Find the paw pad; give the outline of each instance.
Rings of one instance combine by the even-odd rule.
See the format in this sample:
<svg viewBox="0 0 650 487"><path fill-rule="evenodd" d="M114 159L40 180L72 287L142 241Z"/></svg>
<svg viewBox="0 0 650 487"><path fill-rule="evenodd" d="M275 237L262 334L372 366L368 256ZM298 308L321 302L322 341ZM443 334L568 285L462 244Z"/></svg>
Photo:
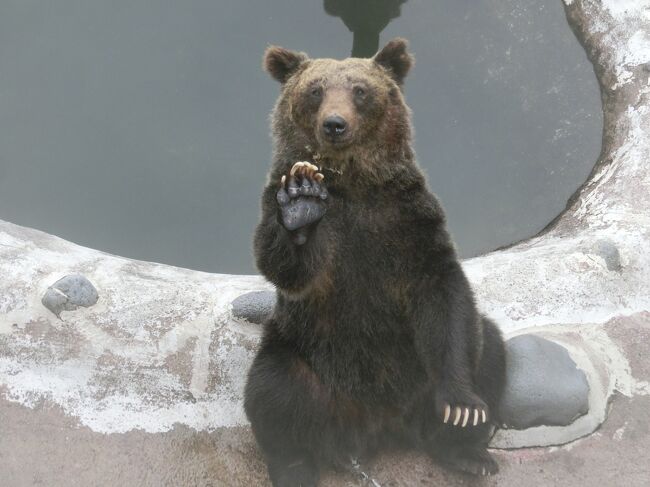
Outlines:
<svg viewBox="0 0 650 487"><path fill-rule="evenodd" d="M282 215L282 221L285 228L290 231L297 230L320 220L327 210L324 202L328 197L328 193L322 182L325 176L318 172L318 167L308 162L296 162L292 167L288 175L282 176L280 187L276 196ZM304 244L306 240L306 235L297 235L298 241L295 242L300 245Z"/></svg>

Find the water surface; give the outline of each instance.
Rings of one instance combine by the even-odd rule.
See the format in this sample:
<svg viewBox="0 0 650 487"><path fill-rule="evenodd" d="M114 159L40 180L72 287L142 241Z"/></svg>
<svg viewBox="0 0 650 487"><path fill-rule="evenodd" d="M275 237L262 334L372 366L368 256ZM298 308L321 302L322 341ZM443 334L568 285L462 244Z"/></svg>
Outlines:
<svg viewBox="0 0 650 487"><path fill-rule="evenodd" d="M308 52L314 57L341 57L366 54L396 35L409 38L418 63L405 84L407 100L414 109L415 143L421 166L447 211L450 227L463 256L472 256L535 234L563 209L568 198L585 179L599 154L602 121L598 88L590 63L567 25L560 0L423 0L367 2L375 7L351 12L339 1L269 0L187 0L183 2L68 0L53 2L6 0L0 8L0 218L40 229L84 245L121 255L209 271L236 273L255 273L251 251L252 233L258 217L259 197L270 158L268 116L279 88L260 68L262 50L270 43Z"/></svg>

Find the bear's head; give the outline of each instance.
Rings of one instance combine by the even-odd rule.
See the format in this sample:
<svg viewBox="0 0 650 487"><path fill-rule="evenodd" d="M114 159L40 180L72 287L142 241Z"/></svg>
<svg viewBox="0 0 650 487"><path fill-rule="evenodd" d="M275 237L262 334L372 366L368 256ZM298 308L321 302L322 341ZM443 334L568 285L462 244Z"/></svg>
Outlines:
<svg viewBox="0 0 650 487"><path fill-rule="evenodd" d="M414 61L412 56L407 52L407 41L398 38L391 41L372 58L350 58L342 60L326 59L310 59L305 54L274 46L267 48L264 57L264 68L271 76L282 84L282 92L275 108L273 119L277 150L289 157L296 157L305 147L322 160L327 160L331 166L346 164L355 160L370 165L377 154L395 151L402 153L409 147L410 135L410 114L402 96L401 86Z"/></svg>

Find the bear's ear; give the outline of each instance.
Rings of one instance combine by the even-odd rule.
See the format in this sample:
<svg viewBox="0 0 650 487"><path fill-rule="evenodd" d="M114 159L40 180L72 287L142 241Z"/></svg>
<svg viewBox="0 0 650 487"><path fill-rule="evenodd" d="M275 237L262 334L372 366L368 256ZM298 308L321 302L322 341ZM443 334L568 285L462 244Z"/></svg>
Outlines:
<svg viewBox="0 0 650 487"><path fill-rule="evenodd" d="M408 44L408 40L401 38L395 38L388 42L385 47L378 52L373 58L374 62L386 69L396 82L401 85L404 79L415 61L413 56L407 52Z"/></svg>
<svg viewBox="0 0 650 487"><path fill-rule="evenodd" d="M300 64L308 59L305 54L288 50L278 46L271 46L266 49L263 59L263 68L276 80L284 84L298 68Z"/></svg>

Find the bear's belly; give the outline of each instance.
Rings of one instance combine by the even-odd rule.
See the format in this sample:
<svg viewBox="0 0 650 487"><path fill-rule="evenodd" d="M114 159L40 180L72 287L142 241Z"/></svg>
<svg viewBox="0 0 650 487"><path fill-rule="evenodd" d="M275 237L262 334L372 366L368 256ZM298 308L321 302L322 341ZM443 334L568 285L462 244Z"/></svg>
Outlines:
<svg viewBox="0 0 650 487"><path fill-rule="evenodd" d="M317 456L335 463L349 461L350 457L363 456L395 437L404 438L413 419L413 406L430 387L430 381L416 350L409 328L403 324L375 322L369 333L358 328L359 321L348 321L350 314L339 317L338 323L325 323L316 320L306 323L302 333L292 336L292 349L301 351L292 370L292 379L302 383L301 390L307 391L308 400L300 410L300 419L306 422L304 431L309 431L309 443Z"/></svg>
<svg viewBox="0 0 650 487"><path fill-rule="evenodd" d="M349 465L350 459L368 456L393 443L413 443L412 435L420 421L413 413L420 409L415 406L424 391L422 390L417 394L412 394L408 397L400 397L398 401L383 402L380 397L373 400L368 396L361 398L337 391L330 391L325 402L321 403L322 408L318 407L312 411L309 430L312 436L310 444L316 457L333 464Z"/></svg>

